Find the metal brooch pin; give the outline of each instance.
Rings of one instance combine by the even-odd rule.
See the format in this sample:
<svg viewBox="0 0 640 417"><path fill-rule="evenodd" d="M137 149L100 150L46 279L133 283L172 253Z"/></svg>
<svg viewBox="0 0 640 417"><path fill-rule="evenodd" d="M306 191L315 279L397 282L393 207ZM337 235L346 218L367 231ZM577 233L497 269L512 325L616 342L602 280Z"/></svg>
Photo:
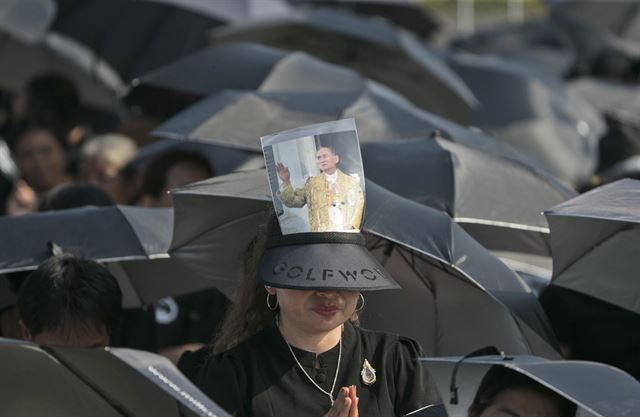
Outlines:
<svg viewBox="0 0 640 417"><path fill-rule="evenodd" d="M361 377L364 384L368 386L373 385L376 381L376 374L375 370L368 361L366 358L363 363L363 364L361 372Z"/></svg>

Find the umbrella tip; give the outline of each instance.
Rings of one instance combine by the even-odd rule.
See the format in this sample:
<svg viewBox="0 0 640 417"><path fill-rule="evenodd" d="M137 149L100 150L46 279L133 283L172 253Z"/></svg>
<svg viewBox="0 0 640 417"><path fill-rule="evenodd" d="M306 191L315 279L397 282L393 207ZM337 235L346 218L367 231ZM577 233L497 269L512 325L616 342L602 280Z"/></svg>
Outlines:
<svg viewBox="0 0 640 417"><path fill-rule="evenodd" d="M49 252L51 256L58 257L64 255L64 252L61 247L54 242L50 240L47 244L48 246Z"/></svg>

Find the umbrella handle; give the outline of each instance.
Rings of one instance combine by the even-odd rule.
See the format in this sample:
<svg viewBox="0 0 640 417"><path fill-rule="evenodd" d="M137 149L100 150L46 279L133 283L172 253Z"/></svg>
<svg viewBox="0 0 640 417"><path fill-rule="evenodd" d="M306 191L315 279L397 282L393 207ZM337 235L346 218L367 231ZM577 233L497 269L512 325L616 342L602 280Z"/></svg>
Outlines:
<svg viewBox="0 0 640 417"><path fill-rule="evenodd" d="M450 386L450 404L457 405L459 401L458 394L458 387L456 383L456 378L459 366L463 363L466 359L479 356L499 355L505 360L509 360L513 358L505 356L504 352L499 351L495 346L488 346L476 350L468 354L463 357L456 363L452 372L452 376Z"/></svg>

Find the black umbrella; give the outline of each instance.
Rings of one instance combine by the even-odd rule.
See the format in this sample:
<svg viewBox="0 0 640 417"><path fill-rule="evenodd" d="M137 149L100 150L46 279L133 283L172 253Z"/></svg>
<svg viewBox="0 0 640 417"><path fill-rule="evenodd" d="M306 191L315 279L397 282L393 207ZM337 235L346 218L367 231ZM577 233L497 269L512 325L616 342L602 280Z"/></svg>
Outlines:
<svg viewBox="0 0 640 417"><path fill-rule="evenodd" d="M462 35L455 38L449 45L453 48L481 55L496 55L525 65L532 69L538 69L547 76L564 77L570 75L575 64L576 57L572 45L563 33L545 18L541 19L532 19L522 23L514 24L492 25L469 35Z"/></svg>
<svg viewBox="0 0 640 417"><path fill-rule="evenodd" d="M587 101L564 87L560 79L553 80L550 76L542 80L525 67L499 58L449 54L448 61L450 65L474 92L481 105L477 113L476 124L499 139L535 157L553 174L563 181L574 186L587 182L595 170L598 158L598 142L607 128L598 111Z"/></svg>
<svg viewBox="0 0 640 417"><path fill-rule="evenodd" d="M625 417L639 415L640 411L640 383L623 371L600 363L581 361L566 361L550 360L533 356L481 356L468 358L460 357L420 358L421 363L428 369L438 388L448 413L449 417L467 417L469 408L475 396L482 379L492 367L504 367L527 377L565 398L576 405L579 411L577 415L584 417ZM450 401L455 395L457 402Z"/></svg>
<svg viewBox="0 0 640 417"><path fill-rule="evenodd" d="M229 89L272 91L319 91L350 90L365 84L365 79L353 70L328 63L301 52L294 52L248 43L230 43L204 49L134 80L126 99L129 104L143 107L148 112L161 116L168 117L185 108L199 99Z"/></svg>
<svg viewBox="0 0 640 417"><path fill-rule="evenodd" d="M16 301L16 295L11 287L9 282L4 275L0 274L0 312L6 308L15 305Z"/></svg>
<svg viewBox="0 0 640 417"><path fill-rule="evenodd" d="M203 142L261 153L259 137L269 132L279 131L312 123L335 120L346 117L354 117L357 123L360 142L385 141L405 138L438 136L477 149L532 165L537 164L532 159L476 130L471 130L417 108L384 86L370 81L365 81L348 89L342 88L337 91L298 90L290 92L276 91L226 91L212 96L190 107L157 127L153 134L160 137ZM284 75L272 77L273 83L288 79Z"/></svg>
<svg viewBox="0 0 640 417"><path fill-rule="evenodd" d="M551 246L553 258L553 273L552 284L583 293L634 312L640 315L640 292L637 283L637 272L640 268L640 210L640 181L625 179L600 187L552 208L545 212L551 231Z"/></svg>
<svg viewBox="0 0 640 417"><path fill-rule="evenodd" d="M2 30L15 38L27 43L33 43L39 41L45 36L49 26L55 15L56 11L56 6L54 0L24 0L22 1L5 1L0 4L0 26Z"/></svg>
<svg viewBox="0 0 640 417"><path fill-rule="evenodd" d="M391 143L368 143L362 145L363 164L369 179L399 195L446 212L471 235L486 247L495 250L530 253L549 256L548 227L542 211L575 196L575 192L564 187L547 175L527 165L487 153L478 151L456 143L437 138L429 141L425 140Z"/></svg>
<svg viewBox="0 0 640 417"><path fill-rule="evenodd" d="M638 75L638 59L640 59L640 33L637 29L640 22L640 5L635 1L615 0L606 2L591 0L567 0L556 3L550 10L550 21L569 38L577 55L577 73L592 73L609 78L626 79L630 81L637 81Z"/></svg>
<svg viewBox="0 0 640 417"><path fill-rule="evenodd" d="M35 269L43 261L50 257L56 248L66 253L106 263L118 281L123 292L123 307L133 307L148 304L162 297L179 295L211 287L207 280L203 280L193 275L179 263L169 258L168 251L172 230L173 214L171 209L156 209L121 206L105 207L87 207L38 213L21 216L0 218L0 228L3 236L0 260L0 273L29 270Z"/></svg>
<svg viewBox="0 0 640 417"><path fill-rule="evenodd" d="M280 131L309 124L354 117L358 125L358 131L361 142L389 140L425 136L434 131L434 125L407 101L381 85L373 82L367 82L359 88L342 91L279 92L241 91L227 91L212 96L183 111L156 128L152 134L161 137L202 141L250 151L260 151L259 137L265 133Z"/></svg>
<svg viewBox="0 0 640 417"><path fill-rule="evenodd" d="M185 378L166 358L152 353L125 349L87 349L39 346L28 342L0 338L0 371L4 377L0 382L0 400L3 405L3 415L9 417L36 416L127 416L224 417L229 415Z"/></svg>
<svg viewBox="0 0 640 417"><path fill-rule="evenodd" d="M286 3L278 0L242 0L190 1L90 0L57 0L59 10L51 29L75 39L86 46L108 62L115 68L123 79L130 80L134 78L206 46L208 31L213 27L222 25L228 22L238 22L258 18L262 15L271 15L273 10L278 7L287 10Z"/></svg>
<svg viewBox="0 0 640 417"><path fill-rule="evenodd" d="M162 3L183 9L192 11L202 15L221 20L230 23L237 23L247 21L270 18L288 14L291 10L291 8L286 0L217 0L214 2L207 0L146 0L153 2Z"/></svg>
<svg viewBox="0 0 640 417"><path fill-rule="evenodd" d="M0 66L0 88L16 93L21 88L32 78L43 73L55 73L66 77L73 83L77 90L81 102L88 106L104 110L116 111L119 106L117 98L125 89L124 84L109 64L96 57L84 47L68 37L52 32L45 34L34 43L29 43L9 35L0 28L0 61L12 64Z"/></svg>
<svg viewBox="0 0 640 417"><path fill-rule="evenodd" d="M608 126L608 133L601 139L600 146L599 171L606 170L621 161L640 153L640 88L636 85L592 77L583 77L571 81L568 87L581 95L603 113Z"/></svg>
<svg viewBox="0 0 640 417"><path fill-rule="evenodd" d="M421 4L414 0L294 0L288 0L293 4L309 7L330 7L353 12L357 14L369 15L384 18L401 27L414 33L421 38L427 39L433 36L441 26L440 19L423 4Z"/></svg>
<svg viewBox="0 0 640 417"><path fill-rule="evenodd" d="M368 247L404 289L397 291L378 291L367 296L367 306L361 318L365 326L378 330L398 332L417 339L429 353L446 354L474 349L493 340L503 349L513 352L532 352L551 357L559 356L544 338L553 339L542 312L529 322L510 312L500 300L514 294L530 295L530 301L537 302L517 276L470 237L445 214L402 198L368 181L366 194L367 202L364 229L368 234ZM172 191L176 218L171 254L201 273L207 273L223 293L230 297L242 272L242 253L255 234L256 228L264 219L264 210L271 205L266 172L261 170L218 177ZM465 309L460 308L461 299L465 301Z"/></svg>
<svg viewBox="0 0 640 417"><path fill-rule="evenodd" d="M476 102L474 96L463 82L433 53L424 46L410 33L393 27L382 20L360 18L352 14L328 9L315 9L284 18L229 28L216 32L213 40L217 43L232 41L252 41L275 47L304 51L329 62L351 68L365 76L392 88L420 107L459 123L468 124L471 120Z"/></svg>

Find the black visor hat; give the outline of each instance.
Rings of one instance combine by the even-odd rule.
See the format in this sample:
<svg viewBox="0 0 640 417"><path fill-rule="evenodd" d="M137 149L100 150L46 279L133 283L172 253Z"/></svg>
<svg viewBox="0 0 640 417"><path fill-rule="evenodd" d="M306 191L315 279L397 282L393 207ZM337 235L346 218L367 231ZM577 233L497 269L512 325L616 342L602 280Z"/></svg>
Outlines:
<svg viewBox="0 0 640 417"><path fill-rule="evenodd" d="M326 290L365 291L401 288L393 278L365 247L365 238L361 233L328 232L326 233L300 233L281 236L272 236L269 240L258 271L258 280L265 285L280 288L307 290Z"/></svg>

